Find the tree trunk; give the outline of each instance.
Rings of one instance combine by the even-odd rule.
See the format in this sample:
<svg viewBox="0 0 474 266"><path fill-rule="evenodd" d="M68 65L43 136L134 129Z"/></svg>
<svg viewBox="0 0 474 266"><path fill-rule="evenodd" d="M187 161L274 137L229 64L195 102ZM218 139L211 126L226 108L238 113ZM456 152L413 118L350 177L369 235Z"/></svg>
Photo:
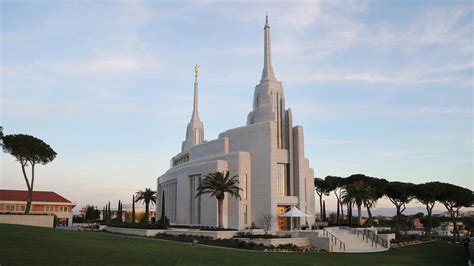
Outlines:
<svg viewBox="0 0 474 266"><path fill-rule="evenodd" d="M372 227L372 216L371 211L369 206L367 204L367 210L369 218L368 216L368 218L369 226Z"/></svg>
<svg viewBox="0 0 474 266"><path fill-rule="evenodd" d="M341 223L345 222L344 221L344 210L343 208L344 204L341 200L340 204L341 216Z"/></svg>
<svg viewBox="0 0 474 266"><path fill-rule="evenodd" d="M148 220L149 212L149 202L145 202L145 222L148 223L149 219Z"/></svg>
<svg viewBox="0 0 474 266"><path fill-rule="evenodd" d="M24 214L28 214L30 212L32 199L32 194L33 190L32 186L29 181L25 170L26 162L22 161L20 161L22 169L22 171L27 187L28 192L27 197L27 203Z"/></svg>
<svg viewBox="0 0 474 266"><path fill-rule="evenodd" d="M27 198L27 202L25 210L25 214L29 214L30 213L32 198L33 190L31 189L28 190Z"/></svg>
<svg viewBox="0 0 474 266"><path fill-rule="evenodd" d="M431 218L432 212L432 207L430 208L429 209L428 204L426 210L427 208L428 220L429 224L428 225L427 236L428 240L431 240L432 222L432 216Z"/></svg>
<svg viewBox="0 0 474 266"><path fill-rule="evenodd" d="M400 214L400 209L401 205L396 205L396 237L399 238L400 236L399 219L401 212Z"/></svg>
<svg viewBox="0 0 474 266"><path fill-rule="evenodd" d="M455 243L458 238L458 232L457 228L456 219L454 212L455 211L450 211L452 221L453 225L453 238L454 236L453 242Z"/></svg>
<svg viewBox="0 0 474 266"><path fill-rule="evenodd" d="M323 217L322 219L323 216L323 212L322 199L322 193L320 196L320 220L323 221Z"/></svg>
<svg viewBox="0 0 474 266"><path fill-rule="evenodd" d="M361 204L357 204L358 210L358 224L359 226L363 225L361 223Z"/></svg>
<svg viewBox="0 0 474 266"><path fill-rule="evenodd" d="M131 223L134 224L135 222L135 198L133 194L132 197L132 214Z"/></svg>
<svg viewBox="0 0 474 266"><path fill-rule="evenodd" d="M352 218L351 203L348 202L347 205L347 209L348 221L348 225L351 226L352 226Z"/></svg>
<svg viewBox="0 0 474 266"><path fill-rule="evenodd" d="M339 218L340 212L340 204L338 200L337 202L337 208L336 223L338 225L340 225L340 216Z"/></svg>
<svg viewBox="0 0 474 266"><path fill-rule="evenodd" d="M218 226L219 228L223 228L223 199L218 199Z"/></svg>
<svg viewBox="0 0 474 266"><path fill-rule="evenodd" d="M323 199L323 221L326 221L326 211L325 206L325 202Z"/></svg>

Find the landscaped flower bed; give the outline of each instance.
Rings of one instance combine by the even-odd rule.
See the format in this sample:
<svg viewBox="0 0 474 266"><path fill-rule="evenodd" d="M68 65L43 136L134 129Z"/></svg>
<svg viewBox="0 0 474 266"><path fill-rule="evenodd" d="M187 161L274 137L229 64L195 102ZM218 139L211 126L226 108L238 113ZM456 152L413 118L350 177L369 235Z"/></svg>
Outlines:
<svg viewBox="0 0 474 266"><path fill-rule="evenodd" d="M204 231L238 231L237 229L229 228L221 228L213 226L207 226L189 225L170 225L170 228L187 229L196 229Z"/></svg>
<svg viewBox="0 0 474 266"><path fill-rule="evenodd" d="M291 236L290 234L282 235L278 236L280 235L264 234L253 234L249 232L240 232L233 238L240 238L259 239L270 239L287 238L291 238Z"/></svg>
<svg viewBox="0 0 474 266"><path fill-rule="evenodd" d="M153 223L131 223L116 221L113 220L108 223L108 226L113 227L127 228L140 229L164 229L161 225Z"/></svg>
<svg viewBox="0 0 474 266"><path fill-rule="evenodd" d="M265 246L262 244L259 245L254 243L240 240L236 239L213 239L212 237L189 235L187 234L173 235L165 233L160 233L156 235L156 238L161 239L192 243L197 240L199 244L203 244L217 246L227 247L232 248L247 249L251 250L284 251L304 251L315 250L309 247L298 247L294 245L290 244L277 246Z"/></svg>

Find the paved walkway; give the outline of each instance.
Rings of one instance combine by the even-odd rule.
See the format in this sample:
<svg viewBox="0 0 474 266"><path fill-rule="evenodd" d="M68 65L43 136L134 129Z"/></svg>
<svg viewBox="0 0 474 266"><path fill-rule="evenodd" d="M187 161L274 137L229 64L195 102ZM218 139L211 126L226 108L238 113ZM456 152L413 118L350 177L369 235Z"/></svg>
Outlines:
<svg viewBox="0 0 474 266"><path fill-rule="evenodd" d="M339 244L333 246L333 252L357 253L361 253L380 252L388 250L389 249L384 247L380 244L372 244L372 241L363 239L362 234L358 236L350 230L346 228L329 227L325 229L335 236L341 241L345 244L345 250L341 249Z"/></svg>

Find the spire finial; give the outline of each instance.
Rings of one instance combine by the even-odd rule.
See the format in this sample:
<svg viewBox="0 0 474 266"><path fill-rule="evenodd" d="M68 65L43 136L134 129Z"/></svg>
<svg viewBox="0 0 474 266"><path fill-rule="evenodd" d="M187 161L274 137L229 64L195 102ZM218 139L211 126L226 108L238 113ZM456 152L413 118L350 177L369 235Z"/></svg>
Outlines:
<svg viewBox="0 0 474 266"><path fill-rule="evenodd" d="M268 23L268 12L266 15L266 23L264 29L264 66L261 81L268 80L273 80L275 79L272 66L271 59L271 52L270 31L270 27Z"/></svg>
<svg viewBox="0 0 474 266"><path fill-rule="evenodd" d="M195 76L194 91L194 98L193 109L193 113L192 115L193 117L198 116L198 83L197 79L199 70L199 65L196 64L194 67Z"/></svg>
<svg viewBox="0 0 474 266"><path fill-rule="evenodd" d="M196 64L194 67L195 75L196 79L198 77L199 67L200 66Z"/></svg>

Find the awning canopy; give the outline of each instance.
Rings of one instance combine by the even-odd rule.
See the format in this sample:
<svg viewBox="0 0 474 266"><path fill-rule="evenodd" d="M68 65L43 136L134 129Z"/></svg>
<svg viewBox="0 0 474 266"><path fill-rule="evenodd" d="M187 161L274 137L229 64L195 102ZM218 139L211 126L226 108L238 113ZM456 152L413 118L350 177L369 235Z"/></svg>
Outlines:
<svg viewBox="0 0 474 266"><path fill-rule="evenodd" d="M290 210L283 214L279 215L281 217L311 217L311 215L308 215L300 210L295 206L292 206Z"/></svg>

